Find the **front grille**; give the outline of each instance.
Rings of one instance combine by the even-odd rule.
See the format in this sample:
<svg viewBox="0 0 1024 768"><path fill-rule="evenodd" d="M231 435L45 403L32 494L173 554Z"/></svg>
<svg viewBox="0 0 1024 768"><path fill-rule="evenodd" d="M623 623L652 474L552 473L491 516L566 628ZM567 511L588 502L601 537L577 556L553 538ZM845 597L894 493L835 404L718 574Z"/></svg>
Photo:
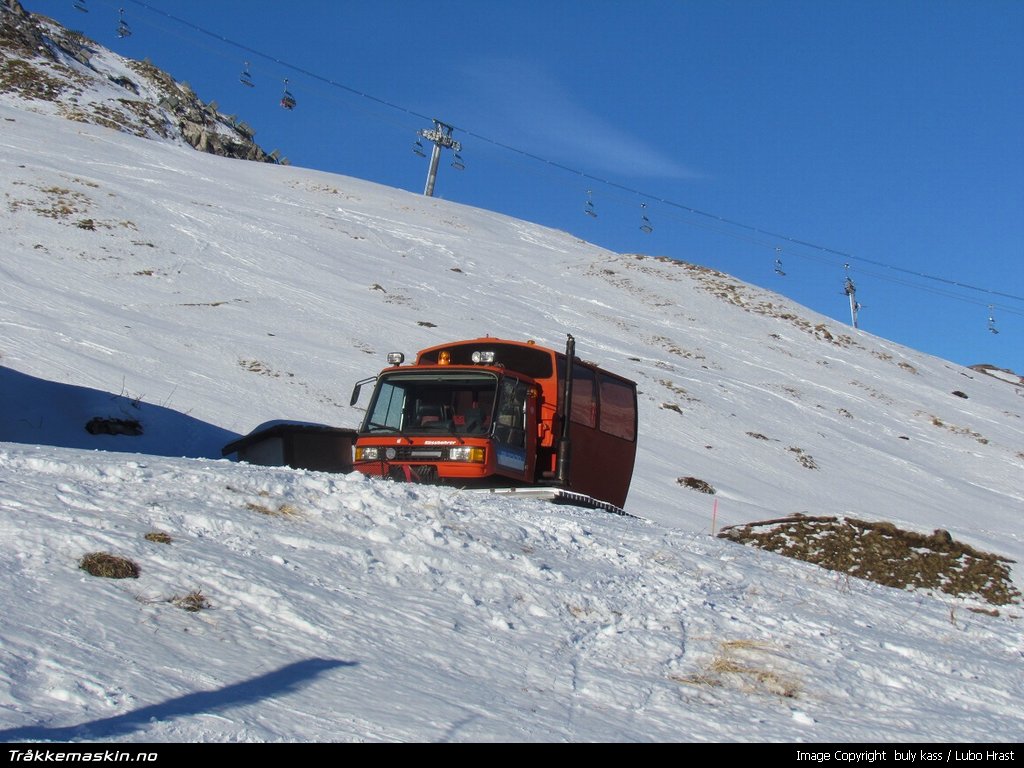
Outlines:
<svg viewBox="0 0 1024 768"><path fill-rule="evenodd" d="M440 447L408 446L394 447L395 455L394 461L439 461L446 460L447 456L446 448Z"/></svg>
<svg viewBox="0 0 1024 768"><path fill-rule="evenodd" d="M430 465L407 465L403 466L393 466L389 467L387 476L392 479L398 481L410 481L430 484L438 482L438 475L436 466Z"/></svg>

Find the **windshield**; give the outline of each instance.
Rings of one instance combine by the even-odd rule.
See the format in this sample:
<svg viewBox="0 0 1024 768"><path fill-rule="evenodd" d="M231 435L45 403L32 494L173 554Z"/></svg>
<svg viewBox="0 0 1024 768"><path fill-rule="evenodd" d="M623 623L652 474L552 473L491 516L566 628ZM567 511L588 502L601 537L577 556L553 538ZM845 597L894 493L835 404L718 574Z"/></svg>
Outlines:
<svg viewBox="0 0 1024 768"><path fill-rule="evenodd" d="M489 434L498 379L495 374L458 371L445 372L431 371L406 371L384 374L378 380L361 432L366 433L398 432L405 434L428 434L433 433L475 435Z"/></svg>

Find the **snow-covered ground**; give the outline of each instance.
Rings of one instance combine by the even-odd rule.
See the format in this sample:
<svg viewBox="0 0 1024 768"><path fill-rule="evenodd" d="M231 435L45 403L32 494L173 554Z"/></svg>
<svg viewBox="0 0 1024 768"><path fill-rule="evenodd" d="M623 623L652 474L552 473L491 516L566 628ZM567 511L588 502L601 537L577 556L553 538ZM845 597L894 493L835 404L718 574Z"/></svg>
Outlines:
<svg viewBox="0 0 1024 768"><path fill-rule="evenodd" d="M869 741L1016 742L1024 738L1024 639L1019 605L981 614L977 601L882 587L715 538L711 529L798 512L880 519L925 533L940 527L966 543L1011 558L1015 586L1024 589L1019 563L1024 554L1024 387L1015 376L988 376L843 326L773 294L692 265L602 250L569 235L491 213L307 169L232 161L38 113L28 101L0 96L0 394L0 660L0 739L7 741ZM440 488L388 484L360 477L244 465L220 458L223 445L276 418L355 428L362 410L348 405L352 384L382 368L385 354L488 334L560 347L569 332L580 356L639 382L640 448L627 510L640 519ZM141 577L119 581L90 577L77 564L90 551L111 551L139 563ZM96 416L139 420L143 435L92 435L84 425ZM210 607L189 613L172 601L197 590ZM698 477L717 491L703 495L678 482ZM143 538L156 530L170 535L169 545Z"/></svg>
<svg viewBox="0 0 1024 768"><path fill-rule="evenodd" d="M489 499L449 490L205 461L11 445L0 454L4 588L2 730L3 740L288 741L1018 741L1022 734L1020 620L972 613L956 601L894 591L684 530L571 508ZM139 580L107 581L76 571L78 557L95 550L115 552L141 564ZM190 614L168 601L199 589L213 607ZM150 530L170 533L170 545L144 540Z"/></svg>

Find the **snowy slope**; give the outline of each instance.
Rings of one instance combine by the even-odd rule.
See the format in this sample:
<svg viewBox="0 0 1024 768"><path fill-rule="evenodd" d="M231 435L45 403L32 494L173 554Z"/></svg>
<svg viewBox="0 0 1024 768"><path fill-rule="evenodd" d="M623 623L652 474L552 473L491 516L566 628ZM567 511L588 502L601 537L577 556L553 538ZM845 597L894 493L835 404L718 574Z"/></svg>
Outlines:
<svg viewBox="0 0 1024 768"><path fill-rule="evenodd" d="M1024 734L1020 608L980 615L967 600L883 588L713 538L710 529L801 511L885 520L926 533L936 529L1019 562L1024 553L1019 519L1024 506L1024 387L844 327L771 293L692 265L609 251L527 222L313 170L229 160L36 113L8 96L0 102L0 236L4 293L0 308L0 493L4 623L0 729L5 740L548 740L1015 741ZM382 368L384 353L488 334L561 346L567 332L577 337L577 354L640 382L640 451L627 509L641 520L335 475L240 465L220 460L221 446L273 418L355 427L362 411L347 404L352 383ZM77 558L92 550L116 551L141 563L139 581L105 582L77 570ZM93 416L136 417L146 427L142 436L90 435L83 426ZM199 588L212 608L190 614L165 601ZM698 477L718 491L701 495L677 480ZM141 538L155 528L173 536L170 546Z"/></svg>
<svg viewBox="0 0 1024 768"><path fill-rule="evenodd" d="M31 376L125 396L202 423L173 436L150 431L140 444L180 441L172 454L217 457L224 442L277 417L355 427L362 412L347 405L351 383L382 368L384 353L488 334L561 346L566 332L577 336L579 354L641 383L641 457L629 504L639 514L662 523L708 529L710 500L679 487L680 475L700 477L718 489L724 524L795 511L854 514L952 530L991 550L1017 552L1016 515L1024 506L1022 388L843 327L774 295L696 267L639 256L612 254L562 233L490 213L319 172L215 159L156 142L128 142L122 135L4 110L4 233L11 238L5 310L12 347L5 352L6 367ZM13 439L46 442L23 417ZM979 532L974 520L983 509L993 528ZM74 446L94 447L94 437L76 434Z"/></svg>
<svg viewBox="0 0 1024 768"><path fill-rule="evenodd" d="M955 602L899 592L700 535L613 516L532 502L497 501L434 488L382 484L344 476L9 444L0 453L3 514L4 629L0 735L3 740L223 741L1019 741L1022 734L1020 619L975 614ZM73 568L77 557L94 550L115 551L141 564L141 578L122 582L92 578ZM192 614L167 602L199 589L212 607ZM172 534L171 545L147 542L142 535L154 529Z"/></svg>

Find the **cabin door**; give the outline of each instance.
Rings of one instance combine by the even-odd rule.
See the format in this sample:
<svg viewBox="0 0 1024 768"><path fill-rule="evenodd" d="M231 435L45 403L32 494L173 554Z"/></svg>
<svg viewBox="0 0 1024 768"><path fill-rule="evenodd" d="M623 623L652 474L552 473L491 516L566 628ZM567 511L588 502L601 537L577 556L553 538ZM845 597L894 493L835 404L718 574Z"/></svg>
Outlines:
<svg viewBox="0 0 1024 768"><path fill-rule="evenodd" d="M534 386L513 377L505 377L500 381L492 435L498 471L503 475L530 482L534 475L536 455L537 412Z"/></svg>

